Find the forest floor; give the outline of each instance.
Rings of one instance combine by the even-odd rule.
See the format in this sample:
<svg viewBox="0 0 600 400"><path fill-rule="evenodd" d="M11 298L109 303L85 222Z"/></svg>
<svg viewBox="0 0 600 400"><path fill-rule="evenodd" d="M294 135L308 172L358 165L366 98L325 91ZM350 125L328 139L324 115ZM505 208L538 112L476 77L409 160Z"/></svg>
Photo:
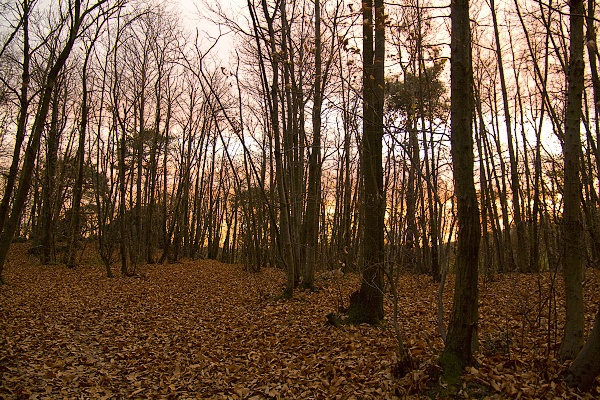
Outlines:
<svg viewBox="0 0 600 400"><path fill-rule="evenodd" d="M392 376L396 348L391 298L386 299L387 323L382 326L328 326L325 315L336 310L360 284L359 277L350 273L342 278L318 281L319 291L297 291L291 300L279 300L285 279L282 271L266 268L259 273L246 272L240 265L227 265L212 261L190 261L179 264L145 266L136 277L107 279L101 266L90 263L73 270L60 266L43 266L25 251L27 244L14 244L4 275L7 284L0 288L0 398L12 399L219 398L339 399L456 397L468 398L597 398L600 394L600 380L590 393L578 393L566 387L562 380L567 365L556 360L563 316L563 291L560 277L549 273L537 275L505 274L480 284L480 319L478 365L466 369L462 387L446 392L436 363L443 346L437 325L437 284L428 276L405 275L399 279L399 321L405 343L413 357L416 369L403 377ZM600 271L588 269L585 274L586 327L590 328L600 297ZM451 306L452 282L450 278L444 293L446 320Z"/></svg>

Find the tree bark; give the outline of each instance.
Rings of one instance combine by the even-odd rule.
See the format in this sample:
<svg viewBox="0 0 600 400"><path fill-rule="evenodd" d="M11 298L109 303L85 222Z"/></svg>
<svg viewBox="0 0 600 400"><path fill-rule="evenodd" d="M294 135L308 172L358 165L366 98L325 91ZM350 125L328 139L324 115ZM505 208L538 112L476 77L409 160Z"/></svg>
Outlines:
<svg viewBox="0 0 600 400"><path fill-rule="evenodd" d="M42 227L41 231L42 239L41 244L43 245L42 262L44 264L54 263L56 259L54 227L54 223L55 205L57 200L56 179L56 169L58 154L58 145L60 134L58 129L59 99L60 84L55 86L52 97L51 114L49 128L46 134L46 154L43 185L42 186L42 202L41 223Z"/></svg>
<svg viewBox="0 0 600 400"><path fill-rule="evenodd" d="M320 0L315 0L314 4L315 20L315 69L314 92L314 102L312 114L313 140L309 162L309 169L307 203L306 218L306 253L303 285L308 288L313 288L314 284L314 273L317 260L321 195L321 118L322 96L322 81L321 76L322 72L321 57L321 28L320 21L321 17L320 4Z"/></svg>
<svg viewBox="0 0 600 400"><path fill-rule="evenodd" d="M528 264L526 261L526 253L525 227L522 220L521 213L521 204L519 194L519 185L518 162L514 144L508 92L503 65L499 31L494 0L490 0L490 7L493 23L495 38L496 52L505 119L505 126L507 135L508 143L510 170L510 185L512 197L513 218L516 229L517 241L516 246L518 247L514 253L514 262L517 270L523 272ZM506 244L512 248L510 239ZM504 229L510 230L511 226L505 226Z"/></svg>
<svg viewBox="0 0 600 400"><path fill-rule="evenodd" d="M474 183L474 157L472 132L473 110L473 95L472 84L473 80L469 7L469 0L452 0L451 7L451 151L454 170L455 195L457 203L458 237L455 264L456 277L452 312L449 325L446 343L440 361L444 369L444 375L449 383L456 384L464 367L472 362L472 345L477 339L478 301L478 257L480 237L480 225L478 203Z"/></svg>
<svg viewBox="0 0 600 400"><path fill-rule="evenodd" d="M27 123L29 102L28 95L28 90L30 82L30 60L31 56L30 52L29 35L29 22L30 4L29 0L24 0L22 5L23 7L22 21L23 37L23 52L22 75L21 88L19 98L19 113L12 160L8 175L3 197L0 203L0 229L3 228L8 214L10 202L18 174L19 164L21 149L24 140L26 127ZM1 274L1 266L0 269L0 282L2 281Z"/></svg>
<svg viewBox="0 0 600 400"><path fill-rule="evenodd" d="M126 204L126 156L127 152L126 135L126 130L122 126L121 133L121 139L118 144L119 148L118 166L119 194L119 223L120 241L121 269L121 274L124 276L130 276L129 259L130 253L129 240L129 227L128 220L130 219Z"/></svg>
<svg viewBox="0 0 600 400"><path fill-rule="evenodd" d="M363 3L363 131L361 161L362 182L364 191L363 206L364 213L363 250L364 266L360 290L351 296L347 322L358 323L379 324L384 318L383 301L384 237L385 195L383 188L382 149L383 127L385 32L385 22L384 1L378 0L372 1L368 0Z"/></svg>
<svg viewBox="0 0 600 400"><path fill-rule="evenodd" d="M600 373L600 348L600 310L599 308L592 331L584 346L575 359L568 371L565 380L569 386L576 387L583 391L588 391L592 386L596 378Z"/></svg>
<svg viewBox="0 0 600 400"><path fill-rule="evenodd" d="M272 75L269 89L269 96L266 96L269 107L269 120L274 146L273 153L275 164L276 187L280 209L279 214L279 233L275 232L278 250L285 267L287 276L284 296L291 297L296 284L296 268L295 264L290 221L291 212L288 185L284 170L279 113L279 70L281 63L285 61L286 54L278 51L274 23L274 16L269 15L266 0L261 0L264 16L267 22L268 37L270 46L271 68ZM279 10L285 14L286 1L284 0L279 4ZM248 0L248 8L253 8ZM254 18L252 23L256 24ZM268 85L265 79L264 84Z"/></svg>
<svg viewBox="0 0 600 400"><path fill-rule="evenodd" d="M581 237L582 227L580 216L581 185L579 176L581 147L580 130L580 124L582 113L582 96L584 88L584 65L583 56L584 34L584 7L583 0L572 0L570 4L570 48L564 144L563 143L564 166L563 257L563 276L565 284L566 308L566 318L563 339L560 351L560 356L563 360L572 359L577 355L583 344L584 319L582 282Z"/></svg>
<svg viewBox="0 0 600 400"><path fill-rule="evenodd" d="M65 258L66 265L71 268L76 267L76 243L79 238L80 228L80 216L81 202L83 191L83 175L85 151L85 145L87 129L87 122L89 114L88 99L87 76L87 65L91 52L92 44L86 52L86 55L82 69L82 96L80 130L79 134L78 147L76 155L76 164L77 168L75 181L73 187L73 192L71 220L67 251Z"/></svg>

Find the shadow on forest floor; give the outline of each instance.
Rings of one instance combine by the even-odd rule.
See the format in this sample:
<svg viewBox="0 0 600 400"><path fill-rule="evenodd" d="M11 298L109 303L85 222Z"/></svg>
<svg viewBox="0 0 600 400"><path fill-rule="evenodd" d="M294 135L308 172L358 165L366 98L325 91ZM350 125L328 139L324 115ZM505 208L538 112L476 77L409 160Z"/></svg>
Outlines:
<svg viewBox="0 0 600 400"><path fill-rule="evenodd" d="M72 270L62 266L42 266L22 249L25 244L15 244L4 275L8 284L0 287L0 398L284 398L401 398L436 397L505 398L509 397L544 398L576 396L561 381L566 366L555 359L561 328L563 307L561 278L556 280L557 298L550 298L551 275L501 275L492 283L481 283L479 365L465 370L462 387L449 392L439 380L436 360L443 346L437 331L436 284L427 276L402 276L399 281L401 323L404 339L418 368L401 379L393 378L395 339L391 322L379 328L364 326L334 328L326 323L326 315L338 308L341 295L345 300L361 283L355 274L320 282L320 291L298 291L290 301L274 300L282 290L285 278L281 270L265 269L254 275L237 266L210 261L192 261L181 264L144 267L139 277L107 279L101 266L88 265ZM585 285L587 328L593 324L594 308L599 302L600 272L587 270ZM451 306L451 278L445 294L446 319ZM593 391L582 396L592 398L600 395L600 383ZM386 313L391 317L391 304L388 298Z"/></svg>

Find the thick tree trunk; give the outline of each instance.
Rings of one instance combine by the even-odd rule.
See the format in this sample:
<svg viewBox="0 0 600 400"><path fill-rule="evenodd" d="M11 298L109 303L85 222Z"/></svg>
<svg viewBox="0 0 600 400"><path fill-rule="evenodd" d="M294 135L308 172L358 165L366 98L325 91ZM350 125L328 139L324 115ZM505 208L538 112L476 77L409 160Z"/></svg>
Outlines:
<svg viewBox="0 0 600 400"><path fill-rule="evenodd" d="M480 227L479 212L474 182L474 159L472 129L473 113L472 69L469 0L453 0L451 6L451 24L452 28L451 49L451 149L454 171L455 194L457 202L458 238L455 266L456 276L452 314L450 320L445 348L440 359L447 381L453 384L457 382L464 367L472 362L472 345L477 341L478 307L478 257L480 237Z"/></svg>
<svg viewBox="0 0 600 400"><path fill-rule="evenodd" d="M361 288L350 297L349 318L348 322L376 324L380 323L384 318L383 301L383 286L385 193L383 191L383 179L382 156L384 86L385 24L384 4L382 0L376 0L375 2L367 1L363 3L363 55L364 59L363 76L363 132L361 162L362 183L364 192L363 205L364 214L363 249L364 265ZM375 30L375 37L373 41L373 30Z"/></svg>
<svg viewBox="0 0 600 400"><path fill-rule="evenodd" d="M565 380L569 386L576 387L583 391L589 390L592 386L596 378L600 373L600 310L599 308L592 331L584 346L577 356L569 369Z"/></svg>
<svg viewBox="0 0 600 400"><path fill-rule="evenodd" d="M579 177L581 144L580 127L582 104L582 96L584 88L584 71L583 50L584 36L583 32L584 20L584 11L583 0L572 0L570 4L570 60L568 74L568 86L565 122L565 134L563 147L564 159L564 188L563 235L564 240L563 255L563 276L565 284L566 306L566 317L563 340L560 352L561 359L573 359L580 350L583 342L584 318L582 284L581 238L582 226L580 219L581 184Z"/></svg>

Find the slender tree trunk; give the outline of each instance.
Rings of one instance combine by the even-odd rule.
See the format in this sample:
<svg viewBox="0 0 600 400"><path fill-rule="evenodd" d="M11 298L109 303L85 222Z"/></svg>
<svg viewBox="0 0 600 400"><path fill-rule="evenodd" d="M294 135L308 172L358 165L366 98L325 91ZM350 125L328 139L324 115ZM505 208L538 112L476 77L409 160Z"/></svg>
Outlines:
<svg viewBox="0 0 600 400"><path fill-rule="evenodd" d="M586 44L589 63L589 69L592 81L593 105L593 118L594 122L592 127L592 118L587 118L588 124L587 133L588 141L592 150L595 161L596 171L600 171L600 151L598 147L600 136L600 77L598 73L598 48L596 32L596 27L594 23L594 17L596 13L596 1L592 0L588 0L587 4L586 33ZM590 171L590 191L595 191L592 197L596 199L596 203L589 206L589 212L590 218L587 218L588 229L593 237L592 249L595 253L593 263L597 263L600 258L600 242L598 238L600 235L600 224L597 206L600 205L600 198L597 187L598 180L594 173ZM595 139L592 134L592 130L596 132Z"/></svg>
<svg viewBox="0 0 600 400"><path fill-rule="evenodd" d="M476 108L478 120L477 129L475 133L475 138L478 152L481 156L479 158L479 168L481 187L480 189L481 193L481 212L482 236L484 249L482 253L485 272L489 277L493 276L496 272L493 261L493 248L490 244L488 226L488 212L492 209L492 205L489 194L490 190L486 182L489 182L484 153L483 136L485 136L485 125L481 105L480 92L479 87L474 88L474 99L476 103ZM492 225L495 222L491 221Z"/></svg>
<svg viewBox="0 0 600 400"><path fill-rule="evenodd" d="M126 156L127 152L126 133L125 129L123 127L121 134L121 139L119 144L118 142L119 150L119 222L120 242L121 268L121 274L124 276L130 276L129 260L130 256L129 229L129 213L127 212L126 197Z"/></svg>
<svg viewBox="0 0 600 400"><path fill-rule="evenodd" d="M58 128L59 100L59 93L60 89L58 85L54 89L52 99L50 123L46 136L46 155L42 195L42 210L41 214L42 222L42 230L41 228L43 250L42 259L42 264L47 264L56 262L54 216L55 204L57 200L58 192L56 189L57 184L56 175L56 171L58 152L58 145L60 133Z"/></svg>
<svg viewBox="0 0 600 400"><path fill-rule="evenodd" d="M162 117L161 113L162 109L162 65L160 68L159 76L155 85L156 107L155 119L150 146L149 163L149 171L147 179L149 180L148 189L147 219L144 242L145 241L144 247L146 250L146 262L153 265L154 261L155 244L154 241L155 235L154 231L156 226L155 222L156 194L158 153L158 141L161 136L160 126Z"/></svg>
<svg viewBox="0 0 600 400"><path fill-rule="evenodd" d="M81 115L78 148L76 154L76 176L73 189L71 220L67 251L65 258L65 262L68 267L74 268L77 262L76 255L77 241L80 235L81 205L81 201L83 193L83 182L85 159L85 145L87 134L87 127L89 115L87 76L88 63L91 55L94 44L98 37L100 31L99 28L94 37L87 50L82 68L82 86Z"/></svg>
<svg viewBox="0 0 600 400"><path fill-rule="evenodd" d="M513 253L515 266L519 272L524 270L526 253L525 246L525 232L521 217L521 207L519 195L519 176L512 129L511 114L509 103L508 93L503 64L499 31L494 0L490 0L490 6L494 29L496 52L501 88L505 120L505 125L508 141L510 172L511 179L510 184L512 195L513 220L516 228L517 242L517 251ZM510 241L506 244L512 247L512 243ZM503 228L510 230L510 225Z"/></svg>
<svg viewBox="0 0 600 400"><path fill-rule="evenodd" d="M544 100L546 88L541 82L545 82L548 74L549 65L548 46L550 32L547 32L545 40L544 69L543 79L540 79L542 74L539 74L537 79L542 98L539 117L540 122L536 130L536 138L534 162L534 188L533 199L532 222L532 251L530 259L530 265L529 270L533 272L538 272L541 266L540 253L541 234L540 233L540 225L542 221L540 204L541 202L542 168L541 150L542 144L541 138L543 125L545 118L546 103Z"/></svg>
<svg viewBox="0 0 600 400"><path fill-rule="evenodd" d="M298 286L302 266L300 252L300 236L301 210L304 196L302 192L303 182L302 178L303 172L302 164L299 160L300 132L299 118L303 118L303 109L299 108L298 94L299 89L297 85L294 73L292 46L287 43L291 41L291 35L287 13L287 1L281 1L280 6L281 34L281 63L283 79L281 111L282 133L282 149L283 179L288 211L289 209L288 222L290 241L291 260L294 267L288 270L293 272L293 288ZM286 294L290 292L286 289Z"/></svg>
<svg viewBox="0 0 600 400"><path fill-rule="evenodd" d="M23 30L23 54L22 75L21 88L19 98L19 113L12 160L5 188L4 194L0 203L0 230L4 227L9 210L10 202L18 174L21 149L24 139L27 122L29 102L28 97L28 91L30 80L30 57L29 30L29 7L30 3L29 0L24 0L22 4L23 8L22 22ZM0 266L0 283L2 282L1 273L2 268Z"/></svg>
<svg viewBox="0 0 600 400"><path fill-rule="evenodd" d="M433 128L429 132L423 131L424 157L425 173L431 184L427 184L427 205L429 217L429 229L430 235L429 244L431 247L431 260L430 273L435 282L439 282L441 277L441 271L439 257L439 237L440 228L439 223L441 219L437 217L438 211L438 202L436 197L437 193L437 169L435 163L435 159L433 137ZM425 133L429 133L431 142L429 143ZM433 121L433 115L430 115L430 121ZM431 157L429 154L431 151Z"/></svg>
<svg viewBox="0 0 600 400"><path fill-rule="evenodd" d="M516 266L515 261L515 257L512 242L512 234L510 220L507 178L508 173L506 170L506 166L503 158L499 156L498 160L500 168L500 177L494 168L495 179L497 184L502 215L502 250L504 262L500 264L505 268L500 269L500 272L514 271ZM498 118L491 117L495 122L496 129L493 138L495 142L497 154L502 154L503 151L499 135L501 129ZM497 108L491 112L496 115L498 114ZM492 103L496 103L495 97ZM489 154L494 154L491 150Z"/></svg>
<svg viewBox="0 0 600 400"><path fill-rule="evenodd" d="M314 92L314 101L312 114L313 140L309 162L308 192L307 199L306 222L306 237L307 243L303 285L308 288L313 288L314 284L314 275L317 258L319 229L319 217L321 194L321 133L322 81L321 76L322 72L321 57L321 28L320 21L321 17L320 4L320 0L315 0L314 6L315 20L315 69Z"/></svg>
<svg viewBox="0 0 600 400"><path fill-rule="evenodd" d="M134 212L135 218L132 231L133 235L130 251L130 259L133 265L134 271L141 261L143 250L143 245L145 244L143 232L143 220L142 215L143 211L143 200L142 196L143 192L142 184L144 180L143 172L144 156L144 145L146 133L145 119L146 97L146 89L147 55L144 50L141 74L141 93L139 93L139 102L138 111L139 123L137 135L137 147L136 151L137 155L136 166L136 198Z"/></svg>
<svg viewBox="0 0 600 400"><path fill-rule="evenodd" d="M167 114L165 130L164 129L165 134L163 148L163 155L162 164L163 172L162 179L163 193L161 201L161 243L163 247L163 250L167 248L170 241L168 214L168 179L169 173L168 164L168 160L170 141L170 123L172 112L172 98L167 98ZM162 259L164 262L165 253L163 253Z"/></svg>
<svg viewBox="0 0 600 400"><path fill-rule="evenodd" d="M410 112L407 120L409 140L408 151L410 155L410 164L408 178L408 185L406 196L406 221L407 225L406 242L406 251L408 258L407 260L411 269L416 273L421 273L422 266L418 254L419 233L417 226L417 207L418 177L417 169L421 168L420 161L420 150L418 141L415 116Z"/></svg>
<svg viewBox="0 0 600 400"><path fill-rule="evenodd" d="M281 62L284 61L281 54L277 50L275 32L275 28L273 24L273 17L269 16L266 0L262 0L262 6L268 25L268 31L270 43L271 64L272 74L270 88L270 121L272 134L274 141L274 152L276 186L280 208L279 213L280 218L279 233L281 239L278 245L280 254L286 269L287 278L285 292L285 297L291 297L296 283L295 276L296 273L295 268L293 247L290 222L290 207L288 185L284 170L281 140L281 133L279 115L279 70ZM286 0L280 2L280 11L286 7Z"/></svg>

